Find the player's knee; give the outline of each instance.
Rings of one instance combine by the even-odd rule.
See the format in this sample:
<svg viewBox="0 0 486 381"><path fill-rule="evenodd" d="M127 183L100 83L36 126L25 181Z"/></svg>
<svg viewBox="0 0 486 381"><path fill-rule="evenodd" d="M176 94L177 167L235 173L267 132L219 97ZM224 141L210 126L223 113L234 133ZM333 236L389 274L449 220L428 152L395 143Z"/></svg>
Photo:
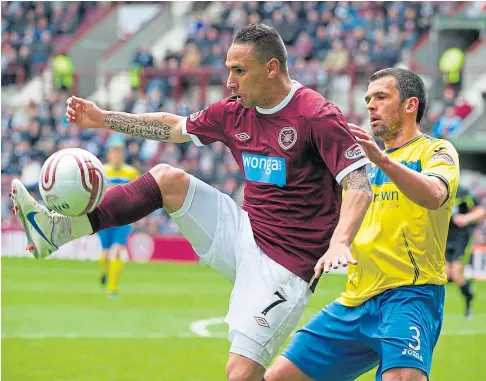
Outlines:
<svg viewBox="0 0 486 381"><path fill-rule="evenodd" d="M125 248L124 246L120 244L116 244L113 248L113 255L114 259L118 259L124 261L124 252Z"/></svg>
<svg viewBox="0 0 486 381"><path fill-rule="evenodd" d="M460 261L455 261L452 265L450 271L450 277L455 281L459 280L462 278L463 274L463 268L462 263L458 262Z"/></svg>
<svg viewBox="0 0 486 381"><path fill-rule="evenodd" d="M383 381L427 381L427 375L421 370L414 368L395 368L387 370L383 373L382 378Z"/></svg>
<svg viewBox="0 0 486 381"><path fill-rule="evenodd" d="M239 355L237 358L234 357L229 360L226 367L227 379L230 381L262 381L265 371L263 367L255 362L249 359L247 359Z"/></svg>
<svg viewBox="0 0 486 381"><path fill-rule="evenodd" d="M167 164L158 164L149 171L154 177L158 184L162 195L164 209L169 212L173 212L181 208L189 188L190 179L189 174L182 170L171 166Z"/></svg>
<svg viewBox="0 0 486 381"><path fill-rule="evenodd" d="M297 381L311 381L311 378L305 374L294 364L284 356L279 356L275 362L266 372L264 376L264 381L290 381L288 380Z"/></svg>
<svg viewBox="0 0 486 381"><path fill-rule="evenodd" d="M173 167L167 164L158 164L149 171L154 177L158 184L160 189L164 193L170 192L177 188L179 184L188 181L189 176L186 172L181 169Z"/></svg>
<svg viewBox="0 0 486 381"><path fill-rule="evenodd" d="M277 363L270 368L269 368L265 374L264 380L267 381L285 381L285 368L280 365L278 364L280 363Z"/></svg>

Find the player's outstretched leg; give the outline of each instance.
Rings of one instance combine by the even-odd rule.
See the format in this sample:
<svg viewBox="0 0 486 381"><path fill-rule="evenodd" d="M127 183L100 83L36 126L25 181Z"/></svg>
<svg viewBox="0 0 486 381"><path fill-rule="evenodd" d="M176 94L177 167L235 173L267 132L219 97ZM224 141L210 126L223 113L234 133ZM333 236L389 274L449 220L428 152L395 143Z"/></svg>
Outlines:
<svg viewBox="0 0 486 381"><path fill-rule="evenodd" d="M90 224L86 216L78 217L68 217L50 211L45 207L39 204L29 193L20 180L14 179L11 185L11 197L14 203L13 211L19 218L26 232L28 243L27 249L31 251L36 258L43 258L53 253L62 245L77 237L90 234L92 232Z"/></svg>
<svg viewBox="0 0 486 381"><path fill-rule="evenodd" d="M137 179L127 184L114 186L108 190L103 200L95 210L87 215L76 217L67 217L50 211L33 199L20 181L16 179L12 181L12 191L11 196L14 202L14 211L19 217L26 232L29 244L28 248L36 258L43 258L55 252L61 245L78 238L112 227L130 224L139 220L163 206L169 213L177 210L182 206L189 187L189 175L183 171L164 164L159 164Z"/></svg>

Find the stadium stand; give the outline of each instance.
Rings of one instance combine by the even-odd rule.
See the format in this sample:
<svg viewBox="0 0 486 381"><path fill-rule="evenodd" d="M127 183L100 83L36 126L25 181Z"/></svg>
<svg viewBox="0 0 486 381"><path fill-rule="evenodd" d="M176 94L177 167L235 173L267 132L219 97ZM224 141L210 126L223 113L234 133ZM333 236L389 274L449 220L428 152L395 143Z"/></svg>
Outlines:
<svg viewBox="0 0 486 381"><path fill-rule="evenodd" d="M6 1L1 4L2 22L2 86L7 86L16 83L23 83L31 78L32 74L44 69L51 55L55 51L54 47L63 37L75 35L85 16L92 16L94 10L98 7L105 7L107 4L89 1L85 2L34 2Z"/></svg>

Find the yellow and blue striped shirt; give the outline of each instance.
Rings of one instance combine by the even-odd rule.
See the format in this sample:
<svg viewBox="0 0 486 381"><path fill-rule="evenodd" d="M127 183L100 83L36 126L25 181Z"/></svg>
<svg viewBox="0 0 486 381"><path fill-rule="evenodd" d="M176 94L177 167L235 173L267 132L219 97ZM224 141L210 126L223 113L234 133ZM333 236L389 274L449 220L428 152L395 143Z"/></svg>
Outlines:
<svg viewBox="0 0 486 381"><path fill-rule="evenodd" d="M445 284L447 280L445 272L445 250L450 218L459 182L459 165L458 154L450 142L440 139L434 139L425 135L421 135L399 148L385 151L389 157L415 171L442 179L447 185L449 194L447 199L438 210L430 210L416 204L406 197L381 169L373 165L370 169L370 179L373 191L372 202L352 245L352 254L359 264L349 267L346 289L337 302L350 307L360 305L370 298L389 289L409 285L434 284Z"/></svg>

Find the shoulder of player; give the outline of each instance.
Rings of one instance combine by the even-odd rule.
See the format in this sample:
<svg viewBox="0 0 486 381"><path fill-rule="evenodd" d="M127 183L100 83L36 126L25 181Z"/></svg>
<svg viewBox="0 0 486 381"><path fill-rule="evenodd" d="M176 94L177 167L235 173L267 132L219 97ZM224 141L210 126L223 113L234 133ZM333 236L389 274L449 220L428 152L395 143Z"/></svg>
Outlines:
<svg viewBox="0 0 486 381"><path fill-rule="evenodd" d="M210 104L205 108L199 111L193 113L188 116L188 120L193 121L197 120L201 116L209 111L214 117L219 114L230 113L236 113L240 112L244 109L242 105L238 101L236 97L232 96L217 101Z"/></svg>
<svg viewBox="0 0 486 381"><path fill-rule="evenodd" d="M427 139L421 139L421 145L419 146L420 154L420 159L423 163L428 162L434 162L443 164L454 167L457 167L459 163L459 156L455 148L452 143L444 139L438 139L425 135L423 136Z"/></svg>
<svg viewBox="0 0 486 381"><path fill-rule="evenodd" d="M437 154L442 152L457 155L457 152L455 148L452 143L447 140L440 138L435 138L428 135L423 135L424 139L423 138L424 147L424 151L428 153L432 153Z"/></svg>
<svg viewBox="0 0 486 381"><path fill-rule="evenodd" d="M295 94L297 100L303 107L299 110L302 117L303 117L309 120L314 120L325 119L343 115L338 107L338 106L317 92L309 88L302 86Z"/></svg>
<svg viewBox="0 0 486 381"><path fill-rule="evenodd" d="M232 96L221 99L220 101L213 103L213 105L222 107L225 109L232 111L244 110L244 108L235 96Z"/></svg>

